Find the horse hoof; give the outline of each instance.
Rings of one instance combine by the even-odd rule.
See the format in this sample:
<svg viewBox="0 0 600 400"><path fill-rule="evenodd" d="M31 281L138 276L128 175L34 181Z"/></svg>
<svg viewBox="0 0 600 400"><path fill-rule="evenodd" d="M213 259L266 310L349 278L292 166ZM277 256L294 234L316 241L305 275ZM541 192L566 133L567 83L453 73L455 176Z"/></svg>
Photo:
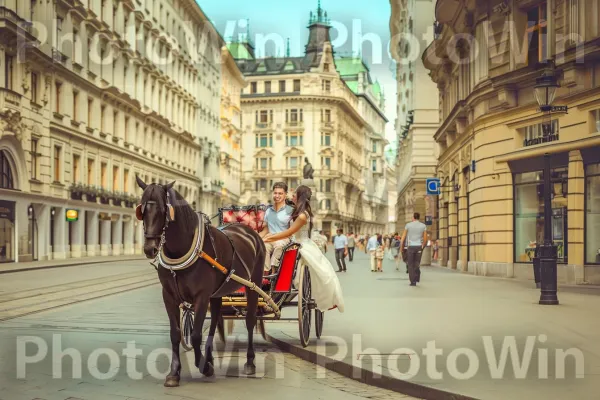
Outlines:
<svg viewBox="0 0 600 400"><path fill-rule="evenodd" d="M211 362L206 362L206 363L202 372L204 376L208 377L212 377L214 374L214 368Z"/></svg>
<svg viewBox="0 0 600 400"><path fill-rule="evenodd" d="M253 364L246 363L244 366L244 373L247 375L255 375L256 371L256 366Z"/></svg>
<svg viewBox="0 0 600 400"><path fill-rule="evenodd" d="M167 387L178 387L179 385L180 377L178 376L168 376L165 381L164 386Z"/></svg>

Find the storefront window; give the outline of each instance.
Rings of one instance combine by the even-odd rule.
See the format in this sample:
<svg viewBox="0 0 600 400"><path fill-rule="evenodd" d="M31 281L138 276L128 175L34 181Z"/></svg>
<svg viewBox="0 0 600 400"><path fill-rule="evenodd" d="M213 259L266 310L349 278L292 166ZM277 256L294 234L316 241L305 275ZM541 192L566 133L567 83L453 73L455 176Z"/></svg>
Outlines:
<svg viewBox="0 0 600 400"><path fill-rule="evenodd" d="M600 164L591 164L586 167L586 230L585 234L586 250L586 263L600 263Z"/></svg>
<svg viewBox="0 0 600 400"><path fill-rule="evenodd" d="M515 240L514 249L516 262L532 262L536 245L544 242L544 179L542 171L514 174L514 191L515 213L514 218ZM567 245L568 241L567 234L568 230L567 215L568 173L567 168L552 169L552 193L551 197L553 217L552 224L552 238L558 249L558 262L567 262Z"/></svg>

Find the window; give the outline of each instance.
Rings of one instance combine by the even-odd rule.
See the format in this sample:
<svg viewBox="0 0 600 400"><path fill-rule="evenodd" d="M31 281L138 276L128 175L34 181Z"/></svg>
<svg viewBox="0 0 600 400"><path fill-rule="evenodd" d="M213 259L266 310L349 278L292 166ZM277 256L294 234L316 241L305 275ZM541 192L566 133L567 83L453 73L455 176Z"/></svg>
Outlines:
<svg viewBox="0 0 600 400"><path fill-rule="evenodd" d="M330 92L331 90L331 81L329 80L323 80L322 83L322 90L326 92Z"/></svg>
<svg viewBox="0 0 600 400"><path fill-rule="evenodd" d="M586 166L586 186L585 190L586 206L586 219L585 244L586 254L585 263L591 263L600 264L600 164L592 164Z"/></svg>
<svg viewBox="0 0 600 400"><path fill-rule="evenodd" d="M38 153L38 147L39 139L37 138L32 137L31 140L31 148L30 152L31 156L31 178L33 179L37 179L38 159L39 154Z"/></svg>
<svg viewBox="0 0 600 400"><path fill-rule="evenodd" d="M544 237L544 179L542 170L515 174L514 179L514 254L515 262L532 262L536 243L543 243ZM568 168L556 168L551 170L552 194L552 210L553 214L552 229L554 243L558 246L558 262L567 262L567 206Z"/></svg>
<svg viewBox="0 0 600 400"><path fill-rule="evenodd" d="M303 121L303 110L301 109L295 109L287 110L286 108L286 123L293 126L299 125L299 123Z"/></svg>
<svg viewBox="0 0 600 400"><path fill-rule="evenodd" d="M331 192L331 179L320 180L320 191L326 193Z"/></svg>
<svg viewBox="0 0 600 400"><path fill-rule="evenodd" d="M321 133L321 146L331 146L331 135L328 133Z"/></svg>
<svg viewBox="0 0 600 400"><path fill-rule="evenodd" d="M256 161L256 168L262 170L267 170L271 169L271 158L266 157L264 158L257 158Z"/></svg>
<svg viewBox="0 0 600 400"><path fill-rule="evenodd" d="M5 88L9 90L12 90L13 84L13 57L5 54Z"/></svg>
<svg viewBox="0 0 600 400"><path fill-rule="evenodd" d="M377 153L377 143L374 139L372 142L372 151L373 153Z"/></svg>
<svg viewBox="0 0 600 400"><path fill-rule="evenodd" d="M38 75L32 71L31 76L31 102L37 104L38 102Z"/></svg>
<svg viewBox="0 0 600 400"><path fill-rule="evenodd" d="M261 128L265 128L272 123L273 119L273 110L262 110L256 112L256 121L257 127Z"/></svg>
<svg viewBox="0 0 600 400"><path fill-rule="evenodd" d="M600 109L598 109L593 111L592 112L593 118L595 131L592 132L599 132L600 134Z"/></svg>
<svg viewBox="0 0 600 400"><path fill-rule="evenodd" d="M113 135L116 136L118 135L118 123L119 115L118 111L114 111L113 114Z"/></svg>
<svg viewBox="0 0 600 400"><path fill-rule="evenodd" d="M54 145L54 182L58 184L61 180L61 148L62 147Z"/></svg>
<svg viewBox="0 0 600 400"><path fill-rule="evenodd" d="M324 109L326 110L321 110L321 121L327 123L331 122L331 110L329 109Z"/></svg>
<svg viewBox="0 0 600 400"><path fill-rule="evenodd" d="M59 82L55 82L55 111L56 113L60 113L61 105L61 92L62 84Z"/></svg>
<svg viewBox="0 0 600 400"><path fill-rule="evenodd" d="M377 160L372 160L372 170L373 172L377 172L378 169Z"/></svg>
<svg viewBox="0 0 600 400"><path fill-rule="evenodd" d="M294 133L286 133L286 145L287 147L298 146L303 146L303 136L302 134L297 132L292 132Z"/></svg>
<svg viewBox="0 0 600 400"><path fill-rule="evenodd" d="M324 68L324 72L329 72L330 70L330 64L328 63L324 63L323 70Z"/></svg>
<svg viewBox="0 0 600 400"><path fill-rule="evenodd" d="M279 83L279 92L283 93L286 92L286 81L284 80L280 80Z"/></svg>
<svg viewBox="0 0 600 400"><path fill-rule="evenodd" d="M321 163L324 168L329 169L330 169L331 165L331 158L329 157L321 157Z"/></svg>
<svg viewBox="0 0 600 400"><path fill-rule="evenodd" d="M298 168L299 164L299 158L297 157L288 157L288 162L287 162L289 170L290 169L294 169Z"/></svg>
<svg viewBox="0 0 600 400"><path fill-rule="evenodd" d="M271 93L271 81L265 81L264 84L265 93Z"/></svg>
<svg viewBox="0 0 600 400"><path fill-rule="evenodd" d="M76 183L80 182L80 156L78 155L73 155L73 161L72 178L74 183Z"/></svg>
<svg viewBox="0 0 600 400"><path fill-rule="evenodd" d="M119 191L119 167L117 166L113 166L113 182L112 187L113 191Z"/></svg>
<svg viewBox="0 0 600 400"><path fill-rule="evenodd" d="M72 119L76 121L78 120L78 98L79 92L74 90L73 93L73 106Z"/></svg>
<svg viewBox="0 0 600 400"><path fill-rule="evenodd" d="M300 92L301 88L301 81L298 79L297 79L293 81L294 91L295 92Z"/></svg>
<svg viewBox="0 0 600 400"><path fill-rule="evenodd" d="M251 93L253 94L257 93L257 82L251 82Z"/></svg>
<svg viewBox="0 0 600 400"><path fill-rule="evenodd" d="M267 180L265 179L260 179L255 181L255 190L258 191L263 191L267 190Z"/></svg>
<svg viewBox="0 0 600 400"><path fill-rule="evenodd" d="M63 18L61 17L57 17L56 22L56 48L60 51L59 45L61 42L61 37Z"/></svg>
<svg viewBox="0 0 600 400"><path fill-rule="evenodd" d="M271 147L273 146L273 139L272 134L257 134L256 137L256 147L258 148Z"/></svg>
<svg viewBox="0 0 600 400"><path fill-rule="evenodd" d="M95 181L94 178L94 160L92 159L88 159L87 164L87 184L89 185L93 185Z"/></svg>
<svg viewBox="0 0 600 400"><path fill-rule="evenodd" d="M541 123L532 125L519 129L519 131L523 137L525 145L534 144L538 144L537 142L538 140L540 144L550 140L551 139L543 139L545 138L549 138L553 135L557 135L559 132L559 127L558 120L551 120L551 127L552 127L550 131L545 131L544 124ZM530 142L534 141L534 143Z"/></svg>
<svg viewBox="0 0 600 400"><path fill-rule="evenodd" d="M87 123L88 127L91 127L92 118L93 108L93 100L92 98L88 98L87 119Z"/></svg>
<svg viewBox="0 0 600 400"><path fill-rule="evenodd" d="M105 163L101 163L101 188L106 189L107 187L107 164Z"/></svg>
<svg viewBox="0 0 600 400"><path fill-rule="evenodd" d="M14 182L11 167L8 158L7 154L4 150L0 150L0 188L9 189L14 189Z"/></svg>
<svg viewBox="0 0 600 400"><path fill-rule="evenodd" d="M547 3L543 2L527 11L527 19L528 23L526 32L529 41L528 56L528 65L534 65L540 62L544 62L548 59L547 25Z"/></svg>

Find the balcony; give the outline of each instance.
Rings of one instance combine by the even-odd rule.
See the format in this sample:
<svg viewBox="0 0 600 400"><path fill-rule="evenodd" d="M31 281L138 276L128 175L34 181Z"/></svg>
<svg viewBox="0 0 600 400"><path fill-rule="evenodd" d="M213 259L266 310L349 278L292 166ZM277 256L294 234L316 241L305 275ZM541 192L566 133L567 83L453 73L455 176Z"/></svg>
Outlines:
<svg viewBox="0 0 600 400"><path fill-rule="evenodd" d="M303 121L290 121L285 123L285 130L295 130L304 129L304 125Z"/></svg>
<svg viewBox="0 0 600 400"><path fill-rule="evenodd" d="M9 89L0 88L0 109L8 108L20 111L21 105L21 95Z"/></svg>
<svg viewBox="0 0 600 400"><path fill-rule="evenodd" d="M271 122L257 122L255 125L255 131L268 130L272 130L273 128L273 123Z"/></svg>
<svg viewBox="0 0 600 400"><path fill-rule="evenodd" d="M332 121L322 121L321 124L321 128L322 130L326 130L333 131L335 127L335 123Z"/></svg>
<svg viewBox="0 0 600 400"><path fill-rule="evenodd" d="M253 168L252 173L252 178L266 178L274 175L272 170L265 169L261 169Z"/></svg>
<svg viewBox="0 0 600 400"><path fill-rule="evenodd" d="M282 171L282 177L296 178L300 178L304 175L303 174L302 168L298 167L299 168L286 169Z"/></svg>

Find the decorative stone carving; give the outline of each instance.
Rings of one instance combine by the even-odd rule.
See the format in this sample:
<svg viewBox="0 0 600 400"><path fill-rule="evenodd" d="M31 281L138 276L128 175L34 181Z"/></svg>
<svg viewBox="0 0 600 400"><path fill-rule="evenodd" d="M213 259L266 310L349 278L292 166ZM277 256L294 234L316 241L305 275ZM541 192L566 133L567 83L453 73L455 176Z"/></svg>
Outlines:
<svg viewBox="0 0 600 400"><path fill-rule="evenodd" d="M29 65L30 64L26 64L21 85L25 95L29 90L30 86L29 86L31 69Z"/></svg>
<svg viewBox="0 0 600 400"><path fill-rule="evenodd" d="M2 132L2 136L8 132L12 132L18 141L22 140L24 130L28 127L21 121L21 116L20 112L9 108L5 108L0 111L0 129Z"/></svg>
<svg viewBox="0 0 600 400"><path fill-rule="evenodd" d="M45 77L45 81L44 94L42 100L45 106L49 102L49 98L50 88L52 80L52 78L50 75L46 75Z"/></svg>

